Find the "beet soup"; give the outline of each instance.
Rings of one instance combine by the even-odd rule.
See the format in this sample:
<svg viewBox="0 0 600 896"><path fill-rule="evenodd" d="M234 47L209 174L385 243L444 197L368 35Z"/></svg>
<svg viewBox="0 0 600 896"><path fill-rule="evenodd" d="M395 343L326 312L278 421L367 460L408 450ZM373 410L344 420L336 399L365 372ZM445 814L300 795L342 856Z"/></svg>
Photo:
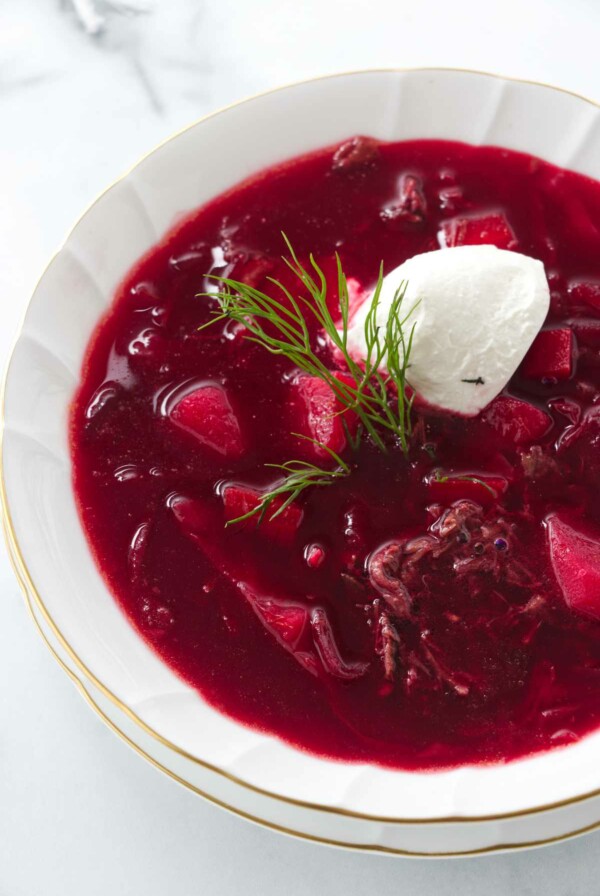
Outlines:
<svg viewBox="0 0 600 896"><path fill-rule="evenodd" d="M162 659L222 713L318 755L411 770L432 770L476 762L502 762L575 741L600 726L600 184L517 152L436 141L386 143L357 138L266 171L191 215L143 258L128 275L90 342L70 421L74 483L81 519L98 566L125 614ZM305 309L306 287L282 260L290 254L282 233L307 271L311 253L323 275L330 314L339 316L338 252L352 306L369 296L379 277L413 256L447 246L489 244L543 261L552 299L547 320L507 387L477 416L463 417L414 402L404 440L383 427L370 430L330 383L356 384L314 315L305 312L307 339L325 377L299 369L290 355L270 353L236 316L219 318L218 276L245 283L253 297L276 296L284 317L289 308ZM273 493L293 469L304 486L285 507L290 492ZM274 498L263 515L254 512L268 493ZM386 393L391 407L398 399L392 383Z"/></svg>

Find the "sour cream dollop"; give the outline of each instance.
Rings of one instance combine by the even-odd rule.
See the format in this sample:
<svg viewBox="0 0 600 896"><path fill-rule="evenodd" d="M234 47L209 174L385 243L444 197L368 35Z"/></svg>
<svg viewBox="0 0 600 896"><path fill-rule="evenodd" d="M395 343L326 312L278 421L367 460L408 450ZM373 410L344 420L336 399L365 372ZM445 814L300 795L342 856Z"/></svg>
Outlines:
<svg viewBox="0 0 600 896"><path fill-rule="evenodd" d="M407 335L414 324L414 334L407 375L408 382L424 400L435 406L468 416L476 415L502 390L523 359L543 323L549 308L550 294L543 264L537 260L516 252L501 250L489 244L446 248L414 256L384 277L376 321L384 329L396 291L404 281L407 285L402 308L404 314L414 308L405 328ZM348 331L348 347L354 358L366 357L364 322L372 302L369 297L355 313Z"/></svg>

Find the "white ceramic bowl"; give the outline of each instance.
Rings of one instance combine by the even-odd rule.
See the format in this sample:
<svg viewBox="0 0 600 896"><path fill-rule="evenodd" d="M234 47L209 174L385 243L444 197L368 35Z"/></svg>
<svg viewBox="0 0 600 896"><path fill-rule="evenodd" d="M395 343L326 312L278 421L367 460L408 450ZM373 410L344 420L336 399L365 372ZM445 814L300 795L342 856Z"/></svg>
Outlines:
<svg viewBox="0 0 600 896"><path fill-rule="evenodd" d="M92 559L73 500L66 417L88 339L124 274L180 217L263 167L360 133L384 140L443 138L518 149L600 179L600 107L582 98L548 87L476 73L448 70L361 72L324 78L277 90L233 106L197 122L150 153L87 210L47 268L34 293L7 372L2 456L4 520L11 552L41 632L94 706L133 746L182 783L241 814L287 832L330 843L403 854L451 855L498 850L548 842L594 827L600 820L600 731L567 748L506 765L466 767L439 773L398 773L369 765L326 761L290 747L278 739L244 727L217 712L177 676L145 644L116 605Z"/></svg>

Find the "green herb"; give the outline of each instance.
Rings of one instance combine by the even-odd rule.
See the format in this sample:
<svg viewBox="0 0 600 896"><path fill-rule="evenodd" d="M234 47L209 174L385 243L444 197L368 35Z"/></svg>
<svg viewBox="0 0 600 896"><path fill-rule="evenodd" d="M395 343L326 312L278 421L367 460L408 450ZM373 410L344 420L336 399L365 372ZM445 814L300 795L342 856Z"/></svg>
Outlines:
<svg viewBox="0 0 600 896"><path fill-rule="evenodd" d="M299 285L308 295L294 296L279 280L267 278L281 294L281 301L242 282L228 278L213 277L224 289L216 294L220 307L204 327L226 318L241 323L249 332L248 338L274 354L285 356L299 369L328 383L343 407L356 413L362 426L381 450L387 451L381 430L393 433L399 439L403 452L407 455L411 431L410 413L413 399L406 394L406 377L415 325L406 334L404 328L414 308L405 314L403 310L406 283L401 284L394 297L386 324L382 328L376 320L383 280L382 264L365 323L366 358L359 364L350 355L347 345L349 322L349 299L347 281L337 252L336 256L341 323L339 331L327 306L327 283L324 273L311 254L309 270L301 264L288 239L283 235L290 257L283 260L298 279ZM319 358L312 347L305 315L314 318L341 354L347 366L352 383L341 380ZM379 369L385 359L387 370L386 376Z"/></svg>
<svg viewBox="0 0 600 896"><path fill-rule="evenodd" d="M479 478L465 474L466 475L441 475L439 470L434 471L434 481L440 483L447 483L450 479L455 480L472 482L480 485L490 492L495 499L497 495L495 490L485 482Z"/></svg>
<svg viewBox="0 0 600 896"><path fill-rule="evenodd" d="M348 426L346 420L342 418L342 425L347 442L353 452L356 452L361 442L363 432L363 428L361 424L358 425L354 434L352 432Z"/></svg>
<svg viewBox="0 0 600 896"><path fill-rule="evenodd" d="M254 508L242 516L227 522L227 526L241 522L253 516L258 515L257 525L261 523L267 512L276 499L285 498L281 504L268 519L273 521L306 489L315 486L327 486L340 479L349 475L350 467L340 456L327 446L322 443L301 434L291 433L293 435L311 442L325 451L333 458L337 465L334 469L323 469L309 462L301 460L293 460L280 464L265 464L265 467L278 470L285 474L285 478L271 489L263 494L261 502Z"/></svg>

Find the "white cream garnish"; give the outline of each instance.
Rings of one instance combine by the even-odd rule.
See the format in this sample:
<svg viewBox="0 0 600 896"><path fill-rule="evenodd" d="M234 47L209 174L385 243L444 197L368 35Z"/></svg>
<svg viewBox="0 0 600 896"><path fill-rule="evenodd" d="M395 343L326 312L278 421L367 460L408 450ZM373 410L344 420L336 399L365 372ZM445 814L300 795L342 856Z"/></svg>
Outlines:
<svg viewBox="0 0 600 896"><path fill-rule="evenodd" d="M404 329L415 326L407 380L420 396L433 405L469 416L476 415L501 391L517 368L544 322L549 306L549 289L542 262L527 256L488 245L477 245L442 249L414 256L388 274L383 281L377 317L379 325L384 328L395 293L403 281L408 283L402 309L404 314L415 307ZM354 357L365 357L364 321L371 304L368 298L353 316L348 335L348 348Z"/></svg>

